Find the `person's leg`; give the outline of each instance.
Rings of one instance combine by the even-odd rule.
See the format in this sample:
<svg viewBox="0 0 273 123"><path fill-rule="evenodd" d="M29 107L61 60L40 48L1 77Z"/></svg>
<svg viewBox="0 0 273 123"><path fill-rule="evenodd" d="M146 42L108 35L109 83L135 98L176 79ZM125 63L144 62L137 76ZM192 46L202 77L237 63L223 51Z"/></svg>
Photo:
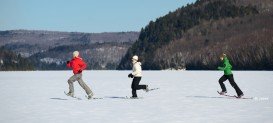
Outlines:
<svg viewBox="0 0 273 123"><path fill-rule="evenodd" d="M78 79L77 78L76 74L75 74L69 78L68 81L69 89L69 93L72 94L74 93L74 89L73 82L74 82Z"/></svg>
<svg viewBox="0 0 273 123"><path fill-rule="evenodd" d="M87 94L88 95L92 95L93 97L93 92L91 90L82 79L82 73L81 73L79 74L78 75L78 81L80 85L85 91Z"/></svg>
<svg viewBox="0 0 273 123"><path fill-rule="evenodd" d="M145 85L139 85L140 81L141 81L141 77L135 77L137 80L138 81L134 84L136 84L135 87L136 90L145 89L146 89L147 86Z"/></svg>
<svg viewBox="0 0 273 123"><path fill-rule="evenodd" d="M137 93L136 93L138 82L139 84L140 79L138 77L134 77L133 80L131 87L132 89L132 97L137 97Z"/></svg>
<svg viewBox="0 0 273 123"><path fill-rule="evenodd" d="M132 97L137 97L137 94L135 89L132 89Z"/></svg>
<svg viewBox="0 0 273 123"><path fill-rule="evenodd" d="M238 96L242 95L243 93L236 83L235 83L234 79L233 74L232 74L228 76L228 79L231 85L235 90Z"/></svg>
<svg viewBox="0 0 273 123"><path fill-rule="evenodd" d="M222 91L222 92L226 92L227 91L225 85L224 86L224 81L228 80L227 79L225 75L224 75L219 79L219 83L221 87Z"/></svg>

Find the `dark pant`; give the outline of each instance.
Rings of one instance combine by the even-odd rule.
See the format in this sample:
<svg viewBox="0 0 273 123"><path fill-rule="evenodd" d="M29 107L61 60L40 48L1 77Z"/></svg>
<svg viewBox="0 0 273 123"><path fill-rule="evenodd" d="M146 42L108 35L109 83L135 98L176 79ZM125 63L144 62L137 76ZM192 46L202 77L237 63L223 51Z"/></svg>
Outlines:
<svg viewBox="0 0 273 123"><path fill-rule="evenodd" d="M132 97L137 97L137 95L136 90L145 89L146 89L146 85L139 85L141 78L142 77L134 77L133 80L131 87L132 89Z"/></svg>
<svg viewBox="0 0 273 123"><path fill-rule="evenodd" d="M243 95L243 93L236 83L235 82L233 76L233 74L229 75L224 75L219 79L219 83L223 92L227 91L226 90L226 86L225 88L224 81L226 81L228 79L231 85L235 90L238 96L240 96L242 93Z"/></svg>

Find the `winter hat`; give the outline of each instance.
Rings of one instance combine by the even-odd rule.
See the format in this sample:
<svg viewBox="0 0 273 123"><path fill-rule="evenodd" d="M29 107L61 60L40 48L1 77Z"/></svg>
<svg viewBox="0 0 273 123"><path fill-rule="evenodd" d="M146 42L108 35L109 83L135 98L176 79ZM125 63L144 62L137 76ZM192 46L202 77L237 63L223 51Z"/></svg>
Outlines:
<svg viewBox="0 0 273 123"><path fill-rule="evenodd" d="M136 55L135 54L132 58L132 60L138 61L138 56Z"/></svg>
<svg viewBox="0 0 273 123"><path fill-rule="evenodd" d="M76 57L80 56L79 55L79 51L74 51L73 54L73 58Z"/></svg>
<svg viewBox="0 0 273 123"><path fill-rule="evenodd" d="M221 53L220 59L222 60L226 58L226 54L224 52L222 55Z"/></svg>
<svg viewBox="0 0 273 123"><path fill-rule="evenodd" d="M224 58L226 57L226 54L224 53L220 56Z"/></svg>

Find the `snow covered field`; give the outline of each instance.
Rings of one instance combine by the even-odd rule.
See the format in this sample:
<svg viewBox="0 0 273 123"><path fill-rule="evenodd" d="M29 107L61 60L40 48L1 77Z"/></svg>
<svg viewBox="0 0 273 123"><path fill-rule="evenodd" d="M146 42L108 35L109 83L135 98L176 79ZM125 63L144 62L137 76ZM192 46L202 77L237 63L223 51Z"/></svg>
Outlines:
<svg viewBox="0 0 273 123"><path fill-rule="evenodd" d="M220 71L144 71L144 76L141 82L143 84L148 84L150 88L158 87L161 89L148 92L138 91L138 96L144 98L135 100L129 99L122 99L119 97L131 96L131 79L127 78L129 71L85 71L83 78L86 83L91 87L96 97L102 97L105 99L93 100L89 100L85 99L85 93L80 87L78 83L75 83L75 90L76 96L80 97L84 100L78 100L65 96L63 91L68 91L67 79L72 75L72 71L35 71L31 72L0 72L0 123L97 123L164 123L199 122L206 123L210 122L221 123L226 123L230 122L235 123L239 122L258 123L273 123L273 71L234 71L235 80L245 94L245 97L256 97L253 99L238 99L219 96L216 91L221 89L217 80L224 74ZM234 95L235 91L230 85L227 80L225 84L230 95Z"/></svg>

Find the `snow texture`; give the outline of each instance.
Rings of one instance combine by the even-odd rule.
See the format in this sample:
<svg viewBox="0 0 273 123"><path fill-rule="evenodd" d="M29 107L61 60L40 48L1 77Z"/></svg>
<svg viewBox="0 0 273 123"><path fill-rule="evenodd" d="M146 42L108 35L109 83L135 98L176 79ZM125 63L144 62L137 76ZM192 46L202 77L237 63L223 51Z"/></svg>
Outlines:
<svg viewBox="0 0 273 123"><path fill-rule="evenodd" d="M127 78L129 71L84 71L83 76L84 81L91 87L96 97L103 97L103 99L93 100L86 100L85 93L78 83L75 83L75 95L83 99L79 100L65 96L64 91L68 91L67 79L72 75L72 71L43 71L21 72L16 72L0 72L0 123L97 123L184 123L197 123L201 122L204 123L212 122L219 123L241 123L245 122L252 123L272 123L273 119L273 98L272 87L273 89L272 71L234 71L235 80L244 93L246 97L254 97L254 99L242 99L230 98L218 95L217 90L221 90L217 80L224 74L220 71L144 71L141 83L148 84L150 88L158 87L161 89L152 91L147 93L142 90L138 91L138 96L144 99L122 99L120 97L131 96L131 79ZM225 84L230 95L235 95L235 91L230 85L227 80Z"/></svg>

